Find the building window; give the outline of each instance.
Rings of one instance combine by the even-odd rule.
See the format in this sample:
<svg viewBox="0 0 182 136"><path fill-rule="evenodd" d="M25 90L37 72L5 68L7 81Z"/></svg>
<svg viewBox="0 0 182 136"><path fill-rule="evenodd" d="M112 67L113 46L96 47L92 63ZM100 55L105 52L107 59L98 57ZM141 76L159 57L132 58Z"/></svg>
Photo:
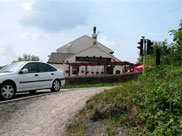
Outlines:
<svg viewBox="0 0 182 136"><path fill-rule="evenodd" d="M72 66L72 75L76 75L77 73L77 66Z"/></svg>

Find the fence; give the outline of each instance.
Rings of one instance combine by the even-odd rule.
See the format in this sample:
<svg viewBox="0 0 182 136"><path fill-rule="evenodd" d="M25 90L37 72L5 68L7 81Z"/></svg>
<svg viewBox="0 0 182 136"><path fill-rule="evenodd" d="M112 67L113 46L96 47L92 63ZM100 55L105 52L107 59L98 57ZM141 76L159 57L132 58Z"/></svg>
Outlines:
<svg viewBox="0 0 182 136"><path fill-rule="evenodd" d="M119 75L102 75L88 76L72 77L66 77L65 80L66 81L65 84L77 85L82 84L91 84L104 83L108 83L123 82L134 79L136 79L141 72L134 72L132 73L125 74Z"/></svg>

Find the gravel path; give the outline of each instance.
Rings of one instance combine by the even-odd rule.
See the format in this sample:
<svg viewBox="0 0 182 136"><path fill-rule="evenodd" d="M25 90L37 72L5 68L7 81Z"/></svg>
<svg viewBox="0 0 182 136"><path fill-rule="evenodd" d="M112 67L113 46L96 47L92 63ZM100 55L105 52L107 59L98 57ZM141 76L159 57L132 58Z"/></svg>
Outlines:
<svg viewBox="0 0 182 136"><path fill-rule="evenodd" d="M110 89L112 87L101 87L99 88L76 89L75 89L64 91L62 91L58 93L53 93L53 94L35 98L14 102L9 103L0 105L0 136L60 136L63 131L65 126L67 122L74 118L84 106L86 101L90 98L89 97L106 89Z"/></svg>

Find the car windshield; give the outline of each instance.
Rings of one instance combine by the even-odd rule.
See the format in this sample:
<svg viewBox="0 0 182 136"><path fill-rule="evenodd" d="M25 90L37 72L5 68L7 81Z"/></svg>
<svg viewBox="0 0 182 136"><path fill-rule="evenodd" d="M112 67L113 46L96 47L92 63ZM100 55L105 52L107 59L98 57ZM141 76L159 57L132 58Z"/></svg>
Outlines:
<svg viewBox="0 0 182 136"><path fill-rule="evenodd" d="M21 62L17 62L15 63L14 63L7 65L0 70L0 73L13 72L15 72L20 69L20 67L25 63Z"/></svg>

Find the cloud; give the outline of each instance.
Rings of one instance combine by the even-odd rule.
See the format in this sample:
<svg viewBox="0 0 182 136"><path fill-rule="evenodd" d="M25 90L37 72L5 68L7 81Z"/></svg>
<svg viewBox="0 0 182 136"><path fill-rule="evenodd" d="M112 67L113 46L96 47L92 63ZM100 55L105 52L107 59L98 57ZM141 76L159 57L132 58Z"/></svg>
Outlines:
<svg viewBox="0 0 182 136"><path fill-rule="evenodd" d="M110 47L114 45L115 43L115 41L108 38L108 36L106 36L102 37L100 40L99 38L99 42L103 44L103 45L110 46Z"/></svg>
<svg viewBox="0 0 182 136"><path fill-rule="evenodd" d="M12 62L13 61L17 59L16 53L13 51L12 47L6 46L4 46L4 43L0 41L0 66L2 66Z"/></svg>
<svg viewBox="0 0 182 136"><path fill-rule="evenodd" d="M32 10L32 8L33 2L31 1L24 1L21 5L23 9L28 10Z"/></svg>
<svg viewBox="0 0 182 136"><path fill-rule="evenodd" d="M86 23L89 12L87 6L87 2L86 2L83 0L37 0L31 5L31 9L29 12L29 14L23 17L20 22L25 26L30 26L39 28L49 32L57 32L66 29L71 29L81 25L83 25Z"/></svg>
<svg viewBox="0 0 182 136"><path fill-rule="evenodd" d="M127 61L132 63L136 63L136 58L133 56L122 56L121 59L121 61Z"/></svg>
<svg viewBox="0 0 182 136"><path fill-rule="evenodd" d="M30 32L28 31L23 33L22 38L29 38L38 39L43 38L47 38L51 37L51 35L47 33L42 33Z"/></svg>

